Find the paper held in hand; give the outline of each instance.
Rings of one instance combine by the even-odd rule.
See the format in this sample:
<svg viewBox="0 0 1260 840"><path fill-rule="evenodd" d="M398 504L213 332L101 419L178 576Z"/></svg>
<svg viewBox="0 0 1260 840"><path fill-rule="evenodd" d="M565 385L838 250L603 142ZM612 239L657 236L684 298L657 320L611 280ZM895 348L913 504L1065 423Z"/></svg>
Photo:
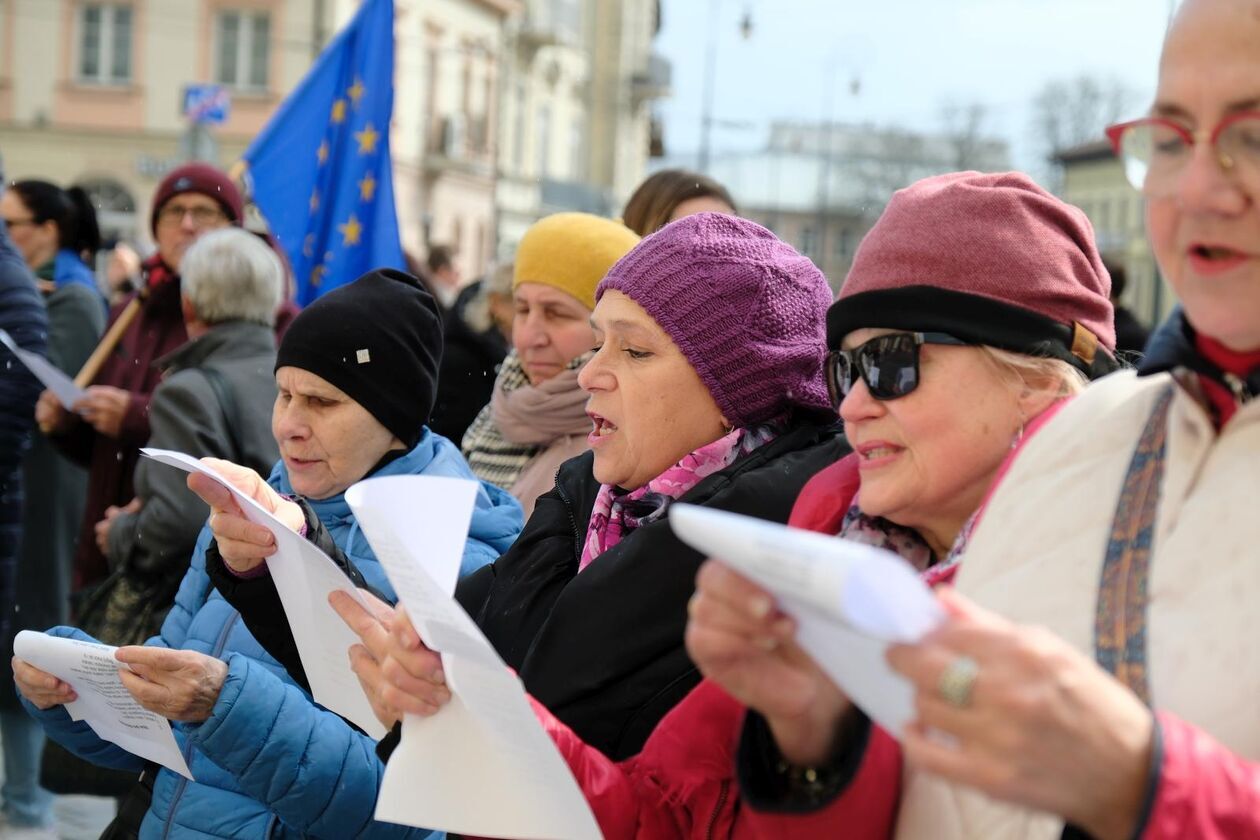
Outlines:
<svg viewBox="0 0 1260 840"><path fill-rule="evenodd" d="M65 707L73 720L86 722L98 736L141 758L160 764L189 779L193 778L172 731L169 721L141 706L123 685L118 673L125 666L114 658L116 647L70 638L52 636L39 632L23 630L14 639L14 654L19 658L69 684L79 696Z"/></svg>
<svg viewBox="0 0 1260 840"><path fill-rule="evenodd" d="M0 329L0 342L16 355L17 357L46 388L52 392L67 410L86 395L86 391L75 384L71 377L66 374L40 355L20 348L7 331Z"/></svg>
<svg viewBox="0 0 1260 840"><path fill-rule="evenodd" d="M327 601L332 591L346 591L366 607L365 600L347 574L312 543L295 533L251 498L235 489L225 478L193 457L175 451L142 448L142 454L156 461L186 471L204 474L230 490L247 518L271 531L276 541L276 551L266 562L284 608L314 699L323 706L348 719L373 738L383 738L387 731L376 717L349 663L348 649L360 640L344 623Z"/></svg>
<svg viewBox="0 0 1260 840"><path fill-rule="evenodd" d="M345 496L421 638L429 648L439 651L453 700L432 717L406 716L401 739L386 768L375 812L376 819L468 835L509 838L582 840L601 836L593 815L565 762L533 713L520 680L509 670L475 624L452 597L477 491L477 483L459 479L416 476L394 476L367 480L351 487ZM486 791L495 791L493 805L487 808Z"/></svg>
<svg viewBox="0 0 1260 840"><path fill-rule="evenodd" d="M913 718L913 693L910 683L887 666L884 653L891 642L916 642L944 621L944 612L914 569L897 555L880 549L727 512L676 503L668 514L673 530L687 545L721 560L772 593L782 610L798 622L797 642L853 702L888 731L898 735Z"/></svg>

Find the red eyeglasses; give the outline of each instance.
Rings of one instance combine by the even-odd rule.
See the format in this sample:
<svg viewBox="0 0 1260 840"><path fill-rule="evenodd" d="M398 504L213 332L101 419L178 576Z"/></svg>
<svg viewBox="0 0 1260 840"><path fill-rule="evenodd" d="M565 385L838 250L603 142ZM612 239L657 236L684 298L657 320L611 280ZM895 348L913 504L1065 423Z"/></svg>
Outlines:
<svg viewBox="0 0 1260 840"><path fill-rule="evenodd" d="M1148 196L1157 197L1169 195L1175 190L1177 180L1192 158L1194 145L1203 136L1214 150L1221 167L1260 189L1260 111L1243 111L1226 116L1209 132L1192 132L1184 126L1168 118L1152 117L1114 125L1106 129L1106 134L1124 165L1126 176L1133 186Z"/></svg>

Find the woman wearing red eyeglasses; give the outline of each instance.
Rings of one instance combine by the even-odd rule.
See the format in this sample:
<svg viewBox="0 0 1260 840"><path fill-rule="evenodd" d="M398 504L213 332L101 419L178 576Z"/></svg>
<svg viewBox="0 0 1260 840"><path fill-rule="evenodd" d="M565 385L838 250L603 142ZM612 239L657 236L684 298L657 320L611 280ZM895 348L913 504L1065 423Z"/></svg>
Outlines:
<svg viewBox="0 0 1260 840"><path fill-rule="evenodd" d="M1154 337L1139 371L1108 377L1055 414L1013 460L975 527L954 581L959 594L942 595L951 620L921 644L893 649L889 662L916 685L918 718L903 734L899 753L890 736L870 729L814 671L789 657L791 629L756 590L715 564L704 568L688 640L700 667L766 716L750 716L741 757L746 797L763 809L795 810L796 818L749 817L795 836L826 836L894 825L897 837L1260 838L1260 656L1256 655L1253 617L1260 594L1255 548L1260 542L1260 324L1260 4L1252 0L1185 0L1165 43L1152 116L1108 131L1131 181L1147 198L1147 227L1157 261L1184 305ZM869 794L903 782L896 803ZM819 763L804 784L792 764ZM764 636L777 652L759 654L752 643ZM859 499L865 506L872 483L864 472Z"/></svg>

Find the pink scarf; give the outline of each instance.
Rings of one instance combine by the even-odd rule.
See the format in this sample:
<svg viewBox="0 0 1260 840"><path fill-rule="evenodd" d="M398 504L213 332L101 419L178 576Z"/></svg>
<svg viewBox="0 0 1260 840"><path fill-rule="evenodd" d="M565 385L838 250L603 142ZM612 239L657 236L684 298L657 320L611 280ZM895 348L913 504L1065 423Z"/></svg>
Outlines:
<svg viewBox="0 0 1260 840"><path fill-rule="evenodd" d="M498 387L494 389L490 403L493 416L503 438L513 444L547 447L561 437L580 434L583 438L591 431L592 423L584 411L588 396L576 382L581 369L588 356L584 355L575 360L570 366L553 377L537 385L524 384L509 391Z"/></svg>
<svg viewBox="0 0 1260 840"><path fill-rule="evenodd" d="M721 471L740 458L772 440L781 432L781 424L771 423L749 429L737 429L689 454L647 484L628 492L606 484L600 487L594 504L580 561L579 572L584 569L596 558L617 544L628 531L658 520L663 517L670 503L684 495L706 477Z"/></svg>

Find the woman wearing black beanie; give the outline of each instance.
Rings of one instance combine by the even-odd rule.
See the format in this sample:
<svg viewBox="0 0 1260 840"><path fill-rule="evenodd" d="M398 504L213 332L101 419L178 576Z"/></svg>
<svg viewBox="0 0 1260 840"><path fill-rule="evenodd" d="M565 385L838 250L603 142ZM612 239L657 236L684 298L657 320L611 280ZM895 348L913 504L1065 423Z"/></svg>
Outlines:
<svg viewBox="0 0 1260 840"><path fill-rule="evenodd" d="M210 836L269 836L278 822L293 834L333 837L359 836L372 821L379 771L374 739L314 703L260 646L250 616L282 616L265 564L243 571L226 568L208 526L202 531L175 604L158 637L146 645L119 648L119 658L143 670L148 682L128 683L138 701L169 719L186 722L175 730L196 782L163 768L152 779L152 801L144 821ZM266 480L248 468L217 460L215 468L275 510L283 495L299 503L281 507L298 515L286 525L322 536L330 554L345 558L356 570L356 581L392 602L394 593L343 496L347 487L368 476L423 474L476 480L455 445L427 429L442 341L441 322L433 298L405 273L377 270L316 300L293 321L278 350L272 429L282 457ZM111 766L139 771L142 760L98 738L83 722L75 722L60 708L72 695L41 690L42 673L19 661L15 666L28 709L55 741ZM517 538L522 522L520 507L505 490L481 484L462 561L465 573L496 558ZM216 508L238 510L225 489L209 481L192 486ZM56 627L51 633L85 638L81 631ZM161 703L146 692L165 691ZM233 605L247 617L241 623Z"/></svg>

